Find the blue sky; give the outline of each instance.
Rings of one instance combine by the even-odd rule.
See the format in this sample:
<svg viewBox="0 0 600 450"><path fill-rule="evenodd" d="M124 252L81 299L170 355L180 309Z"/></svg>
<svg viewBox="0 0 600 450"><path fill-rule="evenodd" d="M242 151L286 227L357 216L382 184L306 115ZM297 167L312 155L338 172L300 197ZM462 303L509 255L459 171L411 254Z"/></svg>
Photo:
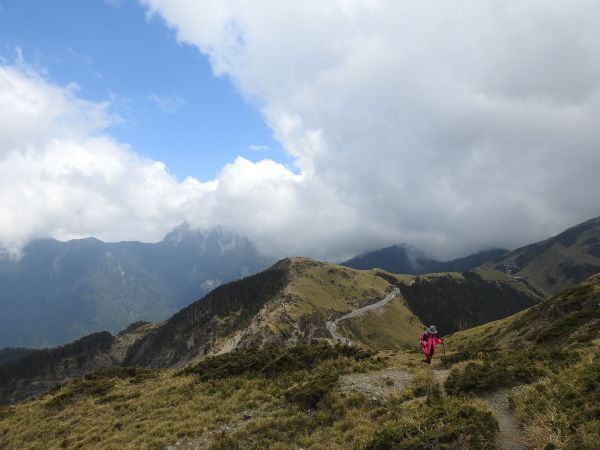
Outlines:
<svg viewBox="0 0 600 450"><path fill-rule="evenodd" d="M181 179L191 175L201 180L213 179L224 165L241 155L253 161L267 158L282 162L290 162L263 120L257 107L241 98L227 78L214 76L205 56L189 45L177 44L174 32L168 29L160 17L147 18L146 9L134 1L104 0L0 0L0 57L7 61L15 60L19 48L27 63L44 72L51 82L62 85L74 82L80 87L79 96L93 101L111 100L112 110L123 120L108 131L121 142L129 144L139 154L164 162L168 171ZM249 146L265 146L269 150L251 151Z"/></svg>

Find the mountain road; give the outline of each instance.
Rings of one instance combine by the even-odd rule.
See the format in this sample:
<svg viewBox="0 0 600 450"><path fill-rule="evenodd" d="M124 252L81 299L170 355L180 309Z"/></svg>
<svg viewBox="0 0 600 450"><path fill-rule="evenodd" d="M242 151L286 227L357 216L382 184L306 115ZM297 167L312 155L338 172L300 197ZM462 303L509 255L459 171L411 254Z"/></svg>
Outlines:
<svg viewBox="0 0 600 450"><path fill-rule="evenodd" d="M333 321L326 321L326 326L334 341L338 342L345 345L352 345L352 341L349 339L336 333L337 323L344 320L358 316L364 313L384 306L399 294L400 292L399 288L395 288L385 297L377 302L355 310Z"/></svg>

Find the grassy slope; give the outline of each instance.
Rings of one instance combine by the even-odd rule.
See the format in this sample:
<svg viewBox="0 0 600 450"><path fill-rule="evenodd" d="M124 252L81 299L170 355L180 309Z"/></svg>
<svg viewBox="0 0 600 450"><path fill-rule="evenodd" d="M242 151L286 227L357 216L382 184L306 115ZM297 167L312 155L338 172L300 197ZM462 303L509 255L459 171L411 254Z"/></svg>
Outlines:
<svg viewBox="0 0 600 450"><path fill-rule="evenodd" d="M588 267L592 270L600 271L600 259L582 252L580 248L571 248L563 246L559 244L555 244L547 250L538 256L525 266L525 268L518 272L518 275L534 281L537 286L550 295L563 290L572 285L573 280L565 275L564 271L564 267L575 266L581 266Z"/></svg>
<svg viewBox="0 0 600 450"><path fill-rule="evenodd" d="M324 317L337 313L347 313L367 303L383 298L390 286L389 282L378 276L372 271L360 271L336 265L323 263L303 258L293 258L291 264L292 279L286 293L292 296L294 300L290 309L290 314L293 319L298 319L300 315L316 311Z"/></svg>
<svg viewBox="0 0 600 450"><path fill-rule="evenodd" d="M273 350L280 365L275 377L265 373L236 374L236 365L231 356L210 364L211 372L203 372L202 364L183 374L167 369L127 373L109 372L71 384L39 399L0 410L0 446L9 449L59 448L129 449L161 448L179 441L194 448L221 449L314 449L369 448L443 448L438 445L443 442L450 448L488 448L495 431L495 421L479 402L461 398L441 397L429 372L417 366L417 355L403 354L386 361L390 365L401 364L403 369L414 372L415 382L388 398L370 400L361 393L345 391L338 386L337 377L354 372L367 372L381 368L384 361L362 357L357 359L347 352L334 359L329 358L304 367L286 353ZM267 355L264 366L268 367L271 357ZM245 352L235 353L245 359Z"/></svg>
<svg viewBox="0 0 600 450"><path fill-rule="evenodd" d="M566 290L560 294L528 309L508 317L460 332L448 337L448 343L458 350L475 349L483 349L491 347L512 348L537 345L553 344L558 340L562 345L569 346L575 345L583 338L600 332L600 274L598 274L581 283Z"/></svg>
<svg viewBox="0 0 600 450"><path fill-rule="evenodd" d="M418 343L418 338L424 327L420 320L411 312L403 299L396 298L380 309L369 311L362 315L342 321L338 325L337 329L338 333L349 338L354 341L358 341L373 349L396 348L416 347Z"/></svg>
<svg viewBox="0 0 600 450"><path fill-rule="evenodd" d="M464 360L454 368L445 386L449 392L465 393L491 390L505 386L534 383L511 398L531 447L548 449L561 448L568 449L595 448L600 439L600 273L531 308L501 320L460 332L448 337L447 346L455 351L454 360Z"/></svg>
<svg viewBox="0 0 600 450"><path fill-rule="evenodd" d="M514 250L500 259L482 266L482 270L492 270L496 268L507 271L512 270L512 274L526 280L536 289L547 297L558 293L570 286L584 280L593 274L600 272L600 218L595 218L571 228L551 238Z"/></svg>
<svg viewBox="0 0 600 450"><path fill-rule="evenodd" d="M175 366L200 358L205 355L225 352L237 348L259 347L270 344L289 345L308 342L312 339L330 338L325 326L326 321L383 298L391 287L391 283L400 279L407 280L411 277L398 277L382 276L380 271L360 271L304 258L289 258L281 261L265 272L219 287L206 297L178 313L162 325L132 349L126 363L132 365L159 367ZM387 346L398 346L405 342L395 340L400 336L410 334L415 328L404 319L412 314L403 304L388 311L391 316L385 316L386 326L373 320L369 322ZM404 327L412 331L405 332ZM395 326L403 328L398 331Z"/></svg>

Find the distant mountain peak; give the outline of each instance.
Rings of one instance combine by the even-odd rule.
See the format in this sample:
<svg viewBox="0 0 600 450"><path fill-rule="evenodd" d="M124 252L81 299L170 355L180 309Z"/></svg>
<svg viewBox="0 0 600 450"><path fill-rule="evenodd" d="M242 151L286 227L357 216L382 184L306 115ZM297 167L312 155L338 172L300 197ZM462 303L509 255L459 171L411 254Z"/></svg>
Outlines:
<svg viewBox="0 0 600 450"><path fill-rule="evenodd" d="M187 222L183 222L183 223L176 227L171 231L164 236L163 242L167 242L176 245L180 244L182 242L191 238L198 238L200 233L198 229L193 229Z"/></svg>
<svg viewBox="0 0 600 450"><path fill-rule="evenodd" d="M269 266L273 261L260 254L251 241L223 227L206 230L198 229L186 223L182 223L165 236L163 241L156 243L132 241L106 243L94 238L81 239L64 242L48 239L31 242L24 250L21 260L0 259L0 272L1 278L0 303L3 308L0 317L0 346L19 346L40 347L62 343L85 334L103 329L116 332L136 320L155 321L162 320L180 308L189 304L223 283L253 274Z"/></svg>
<svg viewBox="0 0 600 450"><path fill-rule="evenodd" d="M479 266L485 262L499 257L508 251L503 249L486 249L465 257L449 261L437 261L429 257L415 246L405 243L401 243L373 251L363 253L342 264L346 266L358 269L367 269L380 268L393 273L421 274L432 272L449 272L456 271L461 272L471 270Z"/></svg>

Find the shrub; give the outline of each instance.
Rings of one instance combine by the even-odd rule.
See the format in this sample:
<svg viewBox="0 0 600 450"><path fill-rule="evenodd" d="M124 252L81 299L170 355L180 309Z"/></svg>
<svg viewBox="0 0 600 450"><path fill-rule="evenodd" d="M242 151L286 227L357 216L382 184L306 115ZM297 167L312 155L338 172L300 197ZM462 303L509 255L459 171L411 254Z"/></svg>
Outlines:
<svg viewBox="0 0 600 450"><path fill-rule="evenodd" d="M128 379L130 383L140 383L149 379L154 379L158 377L160 372L154 369L147 369L132 367L111 367L113 368L104 369L84 376L85 380L96 380L113 378L120 379Z"/></svg>
<svg viewBox="0 0 600 450"><path fill-rule="evenodd" d="M535 347L531 349L511 352L499 351L479 355L480 359L468 362L463 367L453 369L445 383L445 389L450 394L479 393L531 382L551 373L556 372L567 365L574 362L579 356L575 353L570 353L552 348Z"/></svg>
<svg viewBox="0 0 600 450"><path fill-rule="evenodd" d="M77 401L80 399L88 397L103 397L114 387L115 383L114 379L99 378L97 379L79 379L74 381L63 387L61 387L55 390L57 393L46 403L46 407L63 409L65 407L69 404Z"/></svg>
<svg viewBox="0 0 600 450"><path fill-rule="evenodd" d="M394 450L443 449L468 448L479 449L488 448L493 441L498 427L496 420L491 413L480 409L461 399L449 397L436 397L429 397L427 401L411 412L411 417L402 416L397 422L387 423L378 431L366 445L366 450Z"/></svg>
<svg viewBox="0 0 600 450"><path fill-rule="evenodd" d="M241 375L262 375L268 377L273 377L283 373L310 369L327 360L335 360L342 357L348 357L357 360L363 360L371 357L374 353L347 346L333 346L326 343L320 343L309 345L302 345L286 348L269 348L260 350L256 349L236 351L208 358L201 361L180 371L180 375L196 374L203 381Z"/></svg>
<svg viewBox="0 0 600 450"><path fill-rule="evenodd" d="M324 396L328 392L337 384L338 374L320 373L319 374L312 376L307 380L299 383L286 390L284 394L285 397L288 401L296 403L307 408L316 408L318 403Z"/></svg>
<svg viewBox="0 0 600 450"><path fill-rule="evenodd" d="M532 441L536 439L540 445L553 445L557 447L566 449L593 448L600 440L600 350L596 349L592 355L575 365L566 368L557 374L549 376L514 400L519 414L525 425L525 432Z"/></svg>

